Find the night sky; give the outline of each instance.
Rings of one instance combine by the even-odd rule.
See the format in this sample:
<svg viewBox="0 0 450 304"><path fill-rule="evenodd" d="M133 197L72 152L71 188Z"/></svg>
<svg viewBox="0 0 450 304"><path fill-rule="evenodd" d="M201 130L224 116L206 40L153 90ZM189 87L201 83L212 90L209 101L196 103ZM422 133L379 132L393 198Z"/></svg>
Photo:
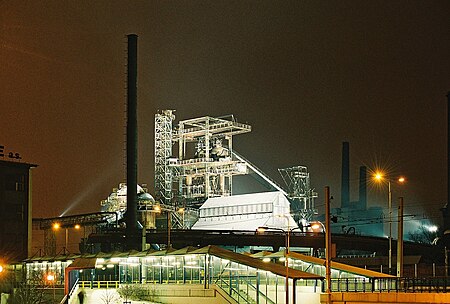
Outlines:
<svg viewBox="0 0 450 304"><path fill-rule="evenodd" d="M0 143L7 151L20 152L24 161L40 165L33 172L34 217L46 217L99 211L99 203L125 178L126 34L138 33L139 182L148 184L153 193L154 141L154 114L159 109L176 109L177 121L196 117L234 114L239 122L246 122L253 127L253 132L235 137L234 148L276 180L282 182L277 169L297 165L306 165L311 173L312 183L321 196L316 203L323 213L323 187L329 184L333 196L332 207L340 207L341 146L343 141L350 141L352 201L357 199L359 165L388 167L393 177L403 173L408 179L407 186L393 188L393 198L405 196L406 212L439 223L441 216L439 209L447 202L447 93L450 89L450 1L107 1L0 1ZM380 189L371 185L369 189L369 205L387 204L387 188Z"/></svg>

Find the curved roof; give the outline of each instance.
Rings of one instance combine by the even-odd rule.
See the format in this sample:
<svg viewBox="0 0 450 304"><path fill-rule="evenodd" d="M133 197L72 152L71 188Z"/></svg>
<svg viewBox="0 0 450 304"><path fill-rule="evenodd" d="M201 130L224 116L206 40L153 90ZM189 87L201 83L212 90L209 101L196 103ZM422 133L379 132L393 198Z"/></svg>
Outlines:
<svg viewBox="0 0 450 304"><path fill-rule="evenodd" d="M333 261L331 261L331 268L333 269L342 271L365 277L372 278L394 278L395 276L383 273L345 264ZM322 266L325 266L326 260L319 258L306 255L291 251L288 255L290 258L300 260L305 262ZM275 253L263 256L266 257L271 258L284 257L284 251L280 251Z"/></svg>
<svg viewBox="0 0 450 304"><path fill-rule="evenodd" d="M275 263L270 263L264 262L259 259L246 255L233 252L216 246L210 245L191 252L188 254L209 254L235 262L241 264L265 271L268 271L281 276L286 276L286 267ZM314 274L306 272L291 268L289 268L288 274L289 278L296 279L310 279L321 280L325 277Z"/></svg>

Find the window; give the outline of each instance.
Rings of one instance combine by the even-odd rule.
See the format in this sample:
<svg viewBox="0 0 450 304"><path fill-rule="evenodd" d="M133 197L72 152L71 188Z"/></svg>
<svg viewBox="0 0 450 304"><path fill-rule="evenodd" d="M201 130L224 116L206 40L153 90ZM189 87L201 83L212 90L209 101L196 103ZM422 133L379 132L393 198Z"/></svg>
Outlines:
<svg viewBox="0 0 450 304"><path fill-rule="evenodd" d="M25 191L25 179L24 175L15 174L11 174L6 176L6 190L11 191L18 191L22 192Z"/></svg>

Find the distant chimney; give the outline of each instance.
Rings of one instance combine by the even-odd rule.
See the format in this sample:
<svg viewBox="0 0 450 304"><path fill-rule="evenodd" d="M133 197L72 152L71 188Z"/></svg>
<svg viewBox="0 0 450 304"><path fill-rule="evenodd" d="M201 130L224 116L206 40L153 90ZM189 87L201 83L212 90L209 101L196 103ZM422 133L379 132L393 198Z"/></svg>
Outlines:
<svg viewBox="0 0 450 304"><path fill-rule="evenodd" d="M448 186L447 190L448 194L447 203L444 208L441 209L442 213L443 213L444 229L443 228L446 242L446 246L450 246L450 92L448 92L447 97L447 105L448 111L447 122L448 126L447 141L448 146L447 155L448 180Z"/></svg>
<svg viewBox="0 0 450 304"><path fill-rule="evenodd" d="M127 149L127 200L126 223L127 249L139 249L136 239L138 235L137 218L137 35L133 34L127 35L128 41L127 79L127 141L126 145Z"/></svg>
<svg viewBox="0 0 450 304"><path fill-rule="evenodd" d="M359 188L359 209L364 210L368 209L367 208L367 170L366 166L360 166Z"/></svg>
<svg viewBox="0 0 450 304"><path fill-rule="evenodd" d="M344 208L348 208L350 205L350 197L349 176L349 143L347 142L343 142L342 151L342 165L341 186L341 207Z"/></svg>

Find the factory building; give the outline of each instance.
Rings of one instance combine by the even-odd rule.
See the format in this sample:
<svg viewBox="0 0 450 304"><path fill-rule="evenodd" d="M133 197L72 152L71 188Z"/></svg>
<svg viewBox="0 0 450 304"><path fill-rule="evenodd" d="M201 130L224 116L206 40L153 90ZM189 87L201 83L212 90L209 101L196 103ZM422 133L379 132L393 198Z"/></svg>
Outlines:
<svg viewBox="0 0 450 304"><path fill-rule="evenodd" d="M296 228L298 225L290 214L290 204L287 198L280 192L266 192L240 195L236 195L229 197L221 197L209 198L200 208L200 216L198 221L193 225L192 229L221 230L238 230L255 231L260 227L285 227ZM287 215L280 218L280 214Z"/></svg>
<svg viewBox="0 0 450 304"><path fill-rule="evenodd" d="M4 155L0 157L0 231L3 231L0 235L0 258L6 262L15 262L25 259L30 254L31 248L31 214L32 210L31 189L31 169L38 166L37 165L15 161L9 161Z"/></svg>

